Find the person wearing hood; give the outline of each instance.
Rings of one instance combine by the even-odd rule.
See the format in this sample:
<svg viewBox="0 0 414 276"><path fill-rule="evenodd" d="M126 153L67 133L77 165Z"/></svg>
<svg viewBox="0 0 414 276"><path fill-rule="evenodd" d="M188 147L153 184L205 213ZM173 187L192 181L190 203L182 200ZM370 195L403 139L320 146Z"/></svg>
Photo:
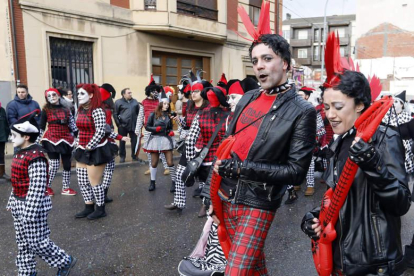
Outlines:
<svg viewBox="0 0 414 276"><path fill-rule="evenodd" d="M77 194L73 189L69 188L71 173L71 161L72 153L75 143L75 136L77 136L78 130L76 126L74 118L71 113L70 110L61 104L61 94L56 88L50 88L45 91L46 103L42 109L40 127L41 144L47 153L49 158L49 180L47 188L47 193L51 196L55 195L51 185L60 166L60 158L62 161L63 166L62 179L62 189L61 194L73 196ZM47 125L47 130L45 131Z"/></svg>
<svg viewBox="0 0 414 276"><path fill-rule="evenodd" d="M28 87L23 84L19 84L16 90L16 94L14 100L10 101L6 107L6 111L8 119L10 125L14 124L18 119L31 112L34 110L39 109L40 111L40 106L32 97L29 93ZM40 125L40 115L34 118Z"/></svg>
<svg viewBox="0 0 414 276"><path fill-rule="evenodd" d="M34 117L40 113L40 110L35 110L15 122L11 127L13 146L19 149L13 158L11 167L12 177L11 181L12 187L12 191L6 209L11 211L14 221L14 225L18 250L16 260L16 264L18 268L18 275L37 275L36 266L36 255L42 259L51 267L58 268L57 275L69 275L71 269L75 264L77 259L67 254L50 239L50 230L47 220L48 214L52 207L52 202L46 191L48 180L48 162L42 147L35 142L40 134L40 130Z"/></svg>

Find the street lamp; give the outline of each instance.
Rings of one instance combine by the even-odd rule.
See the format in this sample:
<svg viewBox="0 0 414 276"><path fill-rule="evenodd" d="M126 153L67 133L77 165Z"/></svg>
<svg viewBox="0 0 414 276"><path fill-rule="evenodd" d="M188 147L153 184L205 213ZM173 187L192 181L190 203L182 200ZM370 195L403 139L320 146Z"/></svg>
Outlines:
<svg viewBox="0 0 414 276"><path fill-rule="evenodd" d="M324 17L323 32L322 41L322 45L325 45L326 37L326 15L327 5L329 0L326 0L325 6ZM324 74L324 52L325 51L321 51L322 58L321 71L321 80L322 84L324 80L323 76ZM323 50L323 48L321 49Z"/></svg>

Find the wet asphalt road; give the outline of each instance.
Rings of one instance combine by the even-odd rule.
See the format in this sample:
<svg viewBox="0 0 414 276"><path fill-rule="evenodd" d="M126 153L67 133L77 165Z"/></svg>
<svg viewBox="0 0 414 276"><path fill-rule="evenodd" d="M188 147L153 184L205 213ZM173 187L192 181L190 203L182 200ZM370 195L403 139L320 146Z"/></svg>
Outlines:
<svg viewBox="0 0 414 276"><path fill-rule="evenodd" d="M53 208L49 216L49 224L52 232L51 239L70 254L79 259L70 276L99 275L143 275L170 276L177 275L177 265L184 256L190 254L198 239L205 221L197 217L201 201L190 196L194 188L188 188L187 207L180 217L173 211L166 211L162 206L171 202L173 197L169 192L170 178L162 175L163 169L159 168L156 192L148 192L149 177L144 175L147 165L132 163L116 168L113 179L110 194L115 200L107 206L108 217L95 221L74 218L75 213L83 209L83 203L80 193L76 196L63 196L57 193L53 198ZM325 186L317 181L316 186L317 191L313 197L306 197L300 192L298 201L293 205L284 205L278 210L266 243L267 263L270 275L312 276L317 275L314 269L310 249L310 240L300 231L300 223L304 213L319 204ZM14 263L17 251L11 214L4 209L11 189L11 184L0 183L0 190L0 247L0 275L17 275L17 271ZM403 228L403 244L409 243L414 230L414 212L413 208L402 218ZM56 269L49 268L43 261L38 258L38 275L56 275ZM57 192L61 186L61 177L57 176L52 186ZM72 174L71 187L79 192L76 175ZM414 275L414 270L408 270L405 275Z"/></svg>

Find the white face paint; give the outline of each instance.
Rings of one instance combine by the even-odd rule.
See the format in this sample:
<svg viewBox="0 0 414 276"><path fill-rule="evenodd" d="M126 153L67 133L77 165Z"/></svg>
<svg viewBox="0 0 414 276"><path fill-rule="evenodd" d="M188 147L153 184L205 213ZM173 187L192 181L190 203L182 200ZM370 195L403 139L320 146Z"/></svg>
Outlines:
<svg viewBox="0 0 414 276"><path fill-rule="evenodd" d="M183 95L180 91L178 94L178 99L181 100L182 100L183 96Z"/></svg>
<svg viewBox="0 0 414 276"><path fill-rule="evenodd" d="M401 113L403 109L403 105L401 101L397 99L394 102L395 110L397 114L400 114Z"/></svg>
<svg viewBox="0 0 414 276"><path fill-rule="evenodd" d="M234 112L236 107L236 106L242 97L244 95L236 94L232 94L228 96L228 101L227 101L230 106L231 110L231 112Z"/></svg>
<svg viewBox="0 0 414 276"><path fill-rule="evenodd" d="M90 97L87 91L82 88L81 87L78 91L78 96L77 94L78 100L80 105L82 105L86 103L90 100Z"/></svg>
<svg viewBox="0 0 414 276"><path fill-rule="evenodd" d="M25 143L25 139L24 138L20 133L16 132L13 130L11 130L12 138L13 147L20 147Z"/></svg>
<svg viewBox="0 0 414 276"><path fill-rule="evenodd" d="M59 96L56 92L52 91L48 91L50 92L47 92L47 99L50 104L55 105L59 103Z"/></svg>

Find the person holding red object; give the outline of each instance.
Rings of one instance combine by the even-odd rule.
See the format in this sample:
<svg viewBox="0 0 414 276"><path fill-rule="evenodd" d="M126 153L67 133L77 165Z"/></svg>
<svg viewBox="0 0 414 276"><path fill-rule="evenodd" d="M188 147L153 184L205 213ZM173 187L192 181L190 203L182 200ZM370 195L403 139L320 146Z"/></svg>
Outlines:
<svg viewBox="0 0 414 276"><path fill-rule="evenodd" d="M145 152L151 154L150 175L150 180L149 191L154 191L156 187L156 177L158 162L162 152L165 156L171 176L171 188L175 186L175 167L173 161L173 152L175 140L173 138L174 134L172 121L174 116L170 112L170 101L163 90L159 99L160 101L154 112L149 115L145 128L150 134L143 147Z"/></svg>
<svg viewBox="0 0 414 276"><path fill-rule="evenodd" d="M364 140L359 138L374 119L383 119L376 114L370 114L371 99L381 87L369 82L362 73L342 68L340 61L339 40L332 32L328 38L325 51L327 76L322 97L326 115L336 136L330 147L330 159L328 167L323 176L328 189L323 198L322 205L305 214L300 228L313 240L312 252L317 270L325 275L402 275L405 269L401 241L401 216L407 213L411 204L411 197L404 165L404 148L399 133L386 126L375 126L373 136ZM352 177L352 165L357 165L356 174ZM366 118L362 121L356 126L356 122L361 118ZM332 243L327 239L333 236ZM318 256L326 256L323 260ZM346 187L350 187L347 193Z"/></svg>
<svg viewBox="0 0 414 276"><path fill-rule="evenodd" d="M45 93L46 104L43 106L40 123L40 136L42 136L41 143L48 155L49 159L49 180L47 188L47 192L51 196L55 195L51 185L60 166L60 158L62 161L63 166L62 179L62 187L61 194L66 195L73 196L77 194L73 189L69 188L71 173L71 160L73 148L75 144L75 138L78 134L78 130L76 126L74 118L70 110L61 104L61 94L56 88L49 88ZM47 130L45 131L47 125Z"/></svg>

